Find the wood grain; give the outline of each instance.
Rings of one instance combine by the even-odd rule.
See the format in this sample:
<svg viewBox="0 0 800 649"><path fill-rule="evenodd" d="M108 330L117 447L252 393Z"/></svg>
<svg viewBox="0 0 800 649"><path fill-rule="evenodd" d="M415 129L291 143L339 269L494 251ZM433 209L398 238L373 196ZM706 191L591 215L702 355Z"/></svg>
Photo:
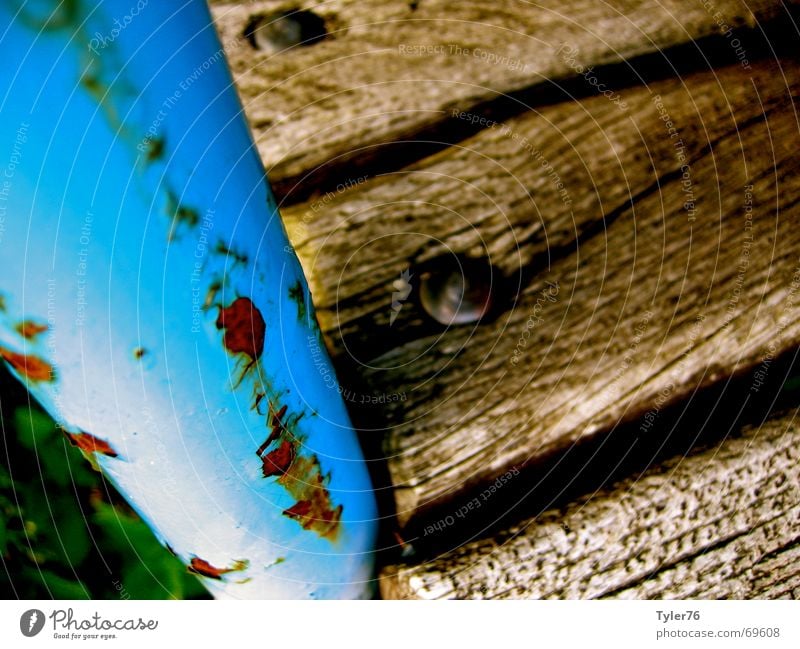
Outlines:
<svg viewBox="0 0 800 649"><path fill-rule="evenodd" d="M637 478L626 479L612 488L523 522L492 539L471 543L422 565L388 567L382 576L382 595L387 598L738 598L800 598L800 427L797 422L798 410L791 410L720 444L670 461Z"/></svg>
<svg viewBox="0 0 800 649"><path fill-rule="evenodd" d="M304 267L352 409L375 414L368 437L382 436L400 524L481 486L513 467L522 468L582 440L608 431L621 422L658 418L662 410L704 388L768 363L800 342L797 296L800 232L794 225L798 217L798 120L794 111L800 72L795 62L784 61L743 71L740 65L624 91L627 112L603 97L550 106L509 121L396 174L368 179L330 197L283 211ZM450 251L484 257L496 266L495 280L515 287L491 323L442 329L425 316L411 295L390 327L393 284L407 268L418 274L428 261ZM572 201L566 205L549 169L556 170ZM655 100L656 95L677 131L673 139ZM532 162L531 142L549 167ZM558 285L557 295L547 298L548 282Z"/></svg>
<svg viewBox="0 0 800 649"><path fill-rule="evenodd" d="M267 0L244 3L215 2L213 6L215 19L261 154L278 197L293 202L325 183L334 185L359 169L396 168L401 149L398 143L411 140L420 151L433 142L448 142L447 125L453 126L452 109L469 110L520 90L575 78L579 69L624 62L636 57L717 35L730 55L733 51L721 33L731 28L750 28L787 13L784 5L776 0L716 0L708 6L679 0L543 1L501 0L496 2L429 0L300 1ZM325 20L329 36L309 46L300 46L275 54L256 51L242 35L252 17L306 8ZM576 51L572 61L560 50L565 44ZM574 87L581 93L595 92L585 83Z"/></svg>

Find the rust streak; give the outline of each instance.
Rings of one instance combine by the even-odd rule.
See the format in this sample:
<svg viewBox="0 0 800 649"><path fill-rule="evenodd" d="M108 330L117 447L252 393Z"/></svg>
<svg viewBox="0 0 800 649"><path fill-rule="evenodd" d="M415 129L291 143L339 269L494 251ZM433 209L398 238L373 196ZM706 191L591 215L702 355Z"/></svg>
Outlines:
<svg viewBox="0 0 800 649"><path fill-rule="evenodd" d="M284 511L283 514L294 519L299 520L306 518L311 511L312 505L310 501L304 501L306 500L297 502L297 503Z"/></svg>
<svg viewBox="0 0 800 649"><path fill-rule="evenodd" d="M288 406L284 404L279 411L276 412L272 417L271 421L271 425L273 429L279 426L282 426L282 420L286 413L288 408Z"/></svg>
<svg viewBox="0 0 800 649"><path fill-rule="evenodd" d="M189 572L212 579L221 580L225 574L244 570L249 565L247 560L236 561L232 567L220 568L214 566L208 562L196 556L193 556L187 568Z"/></svg>
<svg viewBox="0 0 800 649"><path fill-rule="evenodd" d="M66 433L67 437L73 445L88 453L99 453L111 457L118 457L118 454L109 443L86 432L78 433Z"/></svg>
<svg viewBox="0 0 800 649"><path fill-rule="evenodd" d="M265 414L260 411L260 406L262 402L266 395L262 392L256 392L254 397L254 401L251 407L256 413L261 415Z"/></svg>
<svg viewBox="0 0 800 649"><path fill-rule="evenodd" d="M37 357L16 352L4 347L0 347L0 358L4 359L19 374L29 380L39 382L51 382L55 380L56 376L53 366L49 363Z"/></svg>
<svg viewBox="0 0 800 649"><path fill-rule="evenodd" d="M48 325L39 323L29 320L24 320L16 325L15 329L19 335L29 340L31 340L48 330Z"/></svg>
<svg viewBox="0 0 800 649"><path fill-rule="evenodd" d="M297 521L304 529L316 532L320 537L335 540L338 534L343 507L333 505L327 485L328 477L323 475L317 455L302 455L301 441L290 431L283 419L287 411L285 404L267 420L272 428L269 436L256 452L262 460L262 472L265 477L277 476L277 482L296 500L295 504L283 511L283 515ZM277 442L275 448L265 455L261 455L273 442Z"/></svg>
<svg viewBox="0 0 800 649"><path fill-rule="evenodd" d="M322 474L318 458L313 456L297 456L288 471L283 475L278 480L297 501L294 505L285 510L283 514L299 522L305 530L314 530L320 537L335 540L339 532L341 515L343 510L342 505L333 506L327 486L327 479Z"/></svg>
<svg viewBox="0 0 800 649"><path fill-rule="evenodd" d="M262 458L263 464L262 470L264 478L272 476L285 474L294 459L295 451L291 442L287 440L283 440L283 442L274 450L268 453Z"/></svg>
<svg viewBox="0 0 800 649"><path fill-rule="evenodd" d="M288 434L282 422L282 419L287 410L287 406L285 404L278 412L272 415L271 420L271 431L265 442L257 449L256 454L260 457L269 445L279 437L284 431Z"/></svg>

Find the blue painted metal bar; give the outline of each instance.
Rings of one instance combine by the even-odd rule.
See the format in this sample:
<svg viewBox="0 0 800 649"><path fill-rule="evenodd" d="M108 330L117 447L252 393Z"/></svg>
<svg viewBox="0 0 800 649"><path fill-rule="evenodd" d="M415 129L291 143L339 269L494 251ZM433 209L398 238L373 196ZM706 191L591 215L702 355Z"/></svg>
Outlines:
<svg viewBox="0 0 800 649"><path fill-rule="evenodd" d="M377 514L367 469L335 382L302 270L288 241L250 134L205 2L8 0L0 4L0 42L5 59L0 74L0 356L83 450L113 482L158 535L217 596L307 598L370 596Z"/></svg>

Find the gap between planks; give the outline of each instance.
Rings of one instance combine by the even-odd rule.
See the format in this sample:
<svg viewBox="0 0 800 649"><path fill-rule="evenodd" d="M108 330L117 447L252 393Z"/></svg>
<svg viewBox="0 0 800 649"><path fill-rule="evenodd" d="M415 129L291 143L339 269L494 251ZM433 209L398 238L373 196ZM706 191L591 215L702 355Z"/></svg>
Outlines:
<svg viewBox="0 0 800 649"><path fill-rule="evenodd" d="M729 28L740 29L746 52L754 57L762 24L785 24L796 2L783 3L776 0L715 0L711 12L700 3L681 0L612 0L608 2L546 0L535 3L512 0L492 2L431 0L415 3L399 0L292 2L266 0L245 3L213 2L214 17L260 152L279 200L294 202L313 195L316 188L335 185L382 167L390 171L433 148L442 147L465 131L467 124L452 119L453 110L472 110L505 99L524 111L526 101L515 98L515 93L536 87L548 90L579 77L578 69L595 68L603 81L610 84L623 73L637 83L639 71L627 70L628 60L652 53L653 64L676 73L661 51L685 45L704 66L709 62L695 42L717 37L717 50L735 57L730 38L722 35ZM325 20L329 36L309 46L298 46L275 55L254 50L242 33L252 17L297 9L309 9ZM565 85L563 92L593 93L592 87L580 82ZM565 44L574 50L573 59L559 51ZM600 72L602 65L619 64L614 72ZM405 149L397 143L410 140Z"/></svg>

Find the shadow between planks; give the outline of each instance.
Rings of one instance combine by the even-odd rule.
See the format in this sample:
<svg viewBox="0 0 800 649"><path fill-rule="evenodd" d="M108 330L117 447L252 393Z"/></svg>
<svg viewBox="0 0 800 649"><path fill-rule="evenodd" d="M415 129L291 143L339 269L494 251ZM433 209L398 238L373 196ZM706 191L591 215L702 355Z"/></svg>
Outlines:
<svg viewBox="0 0 800 649"><path fill-rule="evenodd" d="M457 598L482 599L528 598L717 599L800 599L800 472L798 410L790 408L722 443L673 459L575 502L517 523L493 537L471 542L421 564L385 567L380 583L384 598L419 599Z"/></svg>
<svg viewBox="0 0 800 649"><path fill-rule="evenodd" d="M741 38L744 53L752 60L772 47L763 45L762 32L792 28L797 0L717 0L707 5L679 0L544 1L500 0L495 2L430 0L349 0L311 1L257 0L250 2L212 2L215 21L261 155L278 198L285 204L313 197L364 174L394 170L473 133L480 126L451 118L454 111L486 112L497 118L549 101L581 97L595 92L576 71L595 67L602 83L641 83L645 75L676 76L687 66L716 66L719 59L738 60L730 41ZM267 22L299 10L310 11L324 21L328 36L309 45L301 44L276 54L255 49L245 34L254 19L266 17ZM644 67L633 63L646 58Z"/></svg>

